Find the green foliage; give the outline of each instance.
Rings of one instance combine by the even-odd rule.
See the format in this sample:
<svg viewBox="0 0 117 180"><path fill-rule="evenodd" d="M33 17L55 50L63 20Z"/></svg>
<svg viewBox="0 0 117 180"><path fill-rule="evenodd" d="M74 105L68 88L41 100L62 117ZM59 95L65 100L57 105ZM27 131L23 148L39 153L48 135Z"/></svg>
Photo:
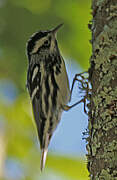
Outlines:
<svg viewBox="0 0 117 180"><path fill-rule="evenodd" d="M19 93L16 100L10 105L4 104L4 97L1 97L1 92L0 95L1 99L0 104L0 114L3 118L5 123L6 153L6 159L11 157L15 159L20 162L25 170L25 179L29 180L34 179L35 175L39 173L39 162L40 158L37 145L37 140L35 134L35 129L32 125L32 119L33 119L30 101L29 100L28 95L26 95L26 86L25 88L26 80L27 61L26 52L26 43L30 36L35 32L39 30L51 29L60 23L64 23L63 28L59 31L58 36L59 46L61 50L64 57L71 58L78 62L83 69L87 70L89 65L88 62L90 54L91 48L89 43L90 37L90 33L88 29L87 25L90 19L90 2L81 0L70 0L66 1L60 0L47 0L43 1L39 0L22 0L18 1L14 0L1 0L0 7L0 80L7 79L14 83ZM86 164L81 160L77 160L61 157L53 156L49 155L47 166L52 169L62 174L71 179L88 180L88 173L86 169Z"/></svg>

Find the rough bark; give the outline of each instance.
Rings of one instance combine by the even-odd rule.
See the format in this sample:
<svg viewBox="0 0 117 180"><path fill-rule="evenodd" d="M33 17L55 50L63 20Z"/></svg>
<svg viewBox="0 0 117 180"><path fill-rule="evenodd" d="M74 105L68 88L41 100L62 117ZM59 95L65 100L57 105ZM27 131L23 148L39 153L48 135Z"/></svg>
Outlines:
<svg viewBox="0 0 117 180"><path fill-rule="evenodd" d="M88 127L89 133L87 148L88 152L87 156L88 160L88 168L90 175L90 180L117 180L117 0L92 0L92 12L93 18L92 23L89 27L92 32L92 41L91 39L92 47L92 55L90 61L91 66L89 70L89 79L91 83L92 89L91 97L89 105L89 123Z"/></svg>

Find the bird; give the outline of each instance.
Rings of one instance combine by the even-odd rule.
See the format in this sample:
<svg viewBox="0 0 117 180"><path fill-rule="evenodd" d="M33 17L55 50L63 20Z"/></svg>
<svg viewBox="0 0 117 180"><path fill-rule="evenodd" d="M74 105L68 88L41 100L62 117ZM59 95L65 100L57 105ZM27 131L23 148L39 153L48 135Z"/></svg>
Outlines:
<svg viewBox="0 0 117 180"><path fill-rule="evenodd" d="M32 35L28 41L27 44L28 69L27 72L27 86L30 97L32 103L32 107L38 135L39 141L40 142L41 156L40 167L41 171L44 169L49 146L51 138L60 121L62 112L67 111L72 107L67 105L70 100L71 100L71 96L73 88L70 90L68 77L64 60L61 54L58 46L57 35L58 30L64 25L60 24L54 28L50 30L43 31L39 31Z"/></svg>

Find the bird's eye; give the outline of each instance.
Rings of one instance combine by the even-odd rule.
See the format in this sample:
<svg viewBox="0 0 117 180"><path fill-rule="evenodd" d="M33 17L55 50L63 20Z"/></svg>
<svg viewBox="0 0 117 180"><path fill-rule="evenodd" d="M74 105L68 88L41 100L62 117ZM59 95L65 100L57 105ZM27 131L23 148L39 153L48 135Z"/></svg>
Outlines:
<svg viewBox="0 0 117 180"><path fill-rule="evenodd" d="M44 43L44 45L49 45L49 41L47 39Z"/></svg>

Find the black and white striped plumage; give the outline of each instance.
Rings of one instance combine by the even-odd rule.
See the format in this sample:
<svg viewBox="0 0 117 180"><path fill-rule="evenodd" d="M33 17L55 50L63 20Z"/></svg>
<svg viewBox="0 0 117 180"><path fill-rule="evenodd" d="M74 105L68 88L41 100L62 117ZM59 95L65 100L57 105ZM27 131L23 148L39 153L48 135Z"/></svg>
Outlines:
<svg viewBox="0 0 117 180"><path fill-rule="evenodd" d="M48 31L40 31L33 35L28 42L27 47L27 52L29 63L27 77L27 85L29 93L31 98L33 109L34 116L37 128L40 143L40 147L42 151L41 162L41 171L43 168L45 163L48 146L52 135L58 124L60 120L64 105L66 105L70 99L70 93L69 84L64 61L60 54L58 47L56 37L55 37L57 30L62 26L60 25L58 26L52 30Z"/></svg>

